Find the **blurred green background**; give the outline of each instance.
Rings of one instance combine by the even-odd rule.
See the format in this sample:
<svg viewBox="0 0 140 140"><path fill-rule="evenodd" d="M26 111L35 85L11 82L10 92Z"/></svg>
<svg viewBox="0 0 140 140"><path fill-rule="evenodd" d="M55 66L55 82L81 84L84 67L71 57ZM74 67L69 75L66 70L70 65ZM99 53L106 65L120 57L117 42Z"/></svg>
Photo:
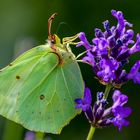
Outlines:
<svg viewBox="0 0 140 140"><path fill-rule="evenodd" d="M89 40L93 38L94 34L94 28L97 27L103 29L102 24L106 19L110 20L111 24L116 24L116 20L112 17L110 13L111 9L121 10L124 14L126 19L134 25L133 29L136 33L140 32L140 1L138 0L97 0L0 0L0 68L6 66L15 57L21 52L33 46L36 46L45 43L47 38L47 21L50 15L55 12L59 14L56 18L53 24L52 32L57 34L61 38L74 35L78 32L83 31L86 33ZM112 127L106 128L100 130L96 130L94 138L96 140L130 140L139 139L140 127L140 85L135 85L131 82L130 82L123 86L122 91L129 95L129 101L128 105L132 107L133 113L129 118L132 124L128 127L124 127L122 131L118 132L117 128ZM85 140L89 129L89 125L83 113L81 115L76 117L69 125L65 127L60 135L55 135L47 134L46 140ZM5 127L7 123L5 118L0 117L0 140L7 135L11 137L6 140L17 140L24 139L24 134L26 131L25 129L21 136L19 131L23 129L19 126L15 126L12 122L8 122L8 127L11 128L9 134L3 134L7 128ZM80 65L85 80L87 85L92 88L94 100L97 91L103 91L104 87L99 84L94 78L91 68L88 65L85 69L85 65L81 64ZM136 54L130 61L130 66L126 66L128 71L136 59L140 59L140 55ZM77 54L80 49L76 48L72 50ZM15 128L16 133L17 134L13 133ZM12 138L13 136L16 138Z"/></svg>

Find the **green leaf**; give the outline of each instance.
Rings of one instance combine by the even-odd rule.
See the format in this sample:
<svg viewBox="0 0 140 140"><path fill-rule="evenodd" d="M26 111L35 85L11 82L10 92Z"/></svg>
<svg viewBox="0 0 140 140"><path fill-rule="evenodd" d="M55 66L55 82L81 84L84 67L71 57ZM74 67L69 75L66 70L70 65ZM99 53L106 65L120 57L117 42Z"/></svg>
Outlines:
<svg viewBox="0 0 140 140"><path fill-rule="evenodd" d="M75 109L75 105L74 100L83 96L84 87L83 85L83 81L79 67L72 52L63 45L61 44L57 44L53 45L49 43L49 44L39 46L32 49L26 52L18 58L8 66L1 70L0 75L0 114L5 117L24 126L26 128L30 130L57 134L61 132L62 128L66 125L80 112Z"/></svg>

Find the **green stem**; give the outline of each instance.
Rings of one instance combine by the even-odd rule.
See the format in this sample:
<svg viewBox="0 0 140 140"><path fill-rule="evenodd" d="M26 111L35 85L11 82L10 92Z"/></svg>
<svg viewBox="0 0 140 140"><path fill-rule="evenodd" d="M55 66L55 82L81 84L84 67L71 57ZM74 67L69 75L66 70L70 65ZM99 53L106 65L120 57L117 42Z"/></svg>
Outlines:
<svg viewBox="0 0 140 140"><path fill-rule="evenodd" d="M95 129L96 128L91 125L88 135L86 140L92 140L93 134L94 136Z"/></svg>
<svg viewBox="0 0 140 140"><path fill-rule="evenodd" d="M95 130L95 129L96 128L91 125L88 135L86 140L92 140ZM111 83L110 85L109 83L106 87L104 94L104 97L106 100L112 87Z"/></svg>
<svg viewBox="0 0 140 140"><path fill-rule="evenodd" d="M37 132L36 133L35 140L43 140L44 138L45 133Z"/></svg>
<svg viewBox="0 0 140 140"><path fill-rule="evenodd" d="M109 83L106 87L104 94L104 97L106 100L112 87L111 83L110 85Z"/></svg>

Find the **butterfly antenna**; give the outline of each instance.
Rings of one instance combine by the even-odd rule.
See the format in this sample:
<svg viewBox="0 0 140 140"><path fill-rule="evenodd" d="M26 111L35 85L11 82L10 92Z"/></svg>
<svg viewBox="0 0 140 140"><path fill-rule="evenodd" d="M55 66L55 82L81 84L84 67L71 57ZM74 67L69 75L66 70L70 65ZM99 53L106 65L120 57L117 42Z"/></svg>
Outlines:
<svg viewBox="0 0 140 140"><path fill-rule="evenodd" d="M54 19L56 15L57 15L59 14L55 13L53 14L52 14L50 18L48 20L48 39L54 42L55 40L55 36L51 34L51 30L52 22Z"/></svg>
<svg viewBox="0 0 140 140"><path fill-rule="evenodd" d="M58 25L57 29L56 30L56 34L58 34L58 32L62 25L66 25L64 26L68 27L66 28L70 30L72 34L75 34L75 31L71 28L72 27L67 24L69 23L62 21L64 22L60 22Z"/></svg>

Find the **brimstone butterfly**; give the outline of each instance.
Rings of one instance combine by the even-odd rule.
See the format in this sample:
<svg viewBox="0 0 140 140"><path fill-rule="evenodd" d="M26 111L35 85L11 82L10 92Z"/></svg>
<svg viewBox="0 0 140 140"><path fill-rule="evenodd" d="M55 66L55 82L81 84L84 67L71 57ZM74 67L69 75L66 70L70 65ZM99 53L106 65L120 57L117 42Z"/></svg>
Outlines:
<svg viewBox="0 0 140 140"><path fill-rule="evenodd" d="M62 128L67 124L80 112L75 109L74 99L83 97L84 84L78 64L74 55L69 47L70 40L74 40L76 36L74 37L64 39L64 43L60 44L60 39L55 35L51 35L50 29L52 20L55 15L54 13L49 20L49 35L47 44L38 46L26 52L20 56L6 67L0 71L0 114L5 117L24 126L26 128L30 130L57 134L61 132Z"/></svg>

